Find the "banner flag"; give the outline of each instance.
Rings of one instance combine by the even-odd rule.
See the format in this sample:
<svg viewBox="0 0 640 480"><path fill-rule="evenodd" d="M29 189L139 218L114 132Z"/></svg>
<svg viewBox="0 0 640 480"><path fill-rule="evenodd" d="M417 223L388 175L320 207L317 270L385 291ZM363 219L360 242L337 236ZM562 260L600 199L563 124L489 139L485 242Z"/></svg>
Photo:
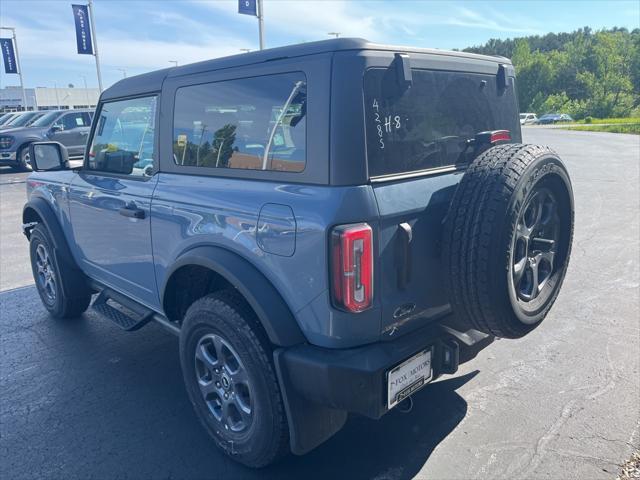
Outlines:
<svg viewBox="0 0 640 480"><path fill-rule="evenodd" d="M10 74L16 74L18 73L15 53L13 44L13 40L10 38L0 38L0 47L2 50L2 55L4 63L5 69L5 73Z"/></svg>
<svg viewBox="0 0 640 480"><path fill-rule="evenodd" d="M238 0L238 13L248 15L257 16L257 0Z"/></svg>
<svg viewBox="0 0 640 480"><path fill-rule="evenodd" d="M88 10L87 5L72 5L72 8L74 16L76 30L77 50L78 54L87 54L92 55L94 54Z"/></svg>

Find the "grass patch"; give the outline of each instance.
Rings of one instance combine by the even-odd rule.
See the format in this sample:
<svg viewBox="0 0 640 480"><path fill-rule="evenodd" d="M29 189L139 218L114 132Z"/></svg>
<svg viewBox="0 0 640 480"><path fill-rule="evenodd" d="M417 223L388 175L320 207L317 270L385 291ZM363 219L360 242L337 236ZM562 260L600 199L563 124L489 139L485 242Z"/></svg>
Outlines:
<svg viewBox="0 0 640 480"><path fill-rule="evenodd" d="M626 118L606 118L602 119L592 118L590 125L605 124L613 124L628 123L633 124L640 123L640 118L636 117L630 117ZM588 123L583 119L573 123L582 124Z"/></svg>
<svg viewBox="0 0 640 480"><path fill-rule="evenodd" d="M636 123L634 124L604 125L599 125L595 124L580 126L568 127L564 128L567 130L600 132L617 133L633 134L640 135L640 123Z"/></svg>
<svg viewBox="0 0 640 480"><path fill-rule="evenodd" d="M621 471L616 480L631 480L640 478L640 449L632 454L631 458L623 465Z"/></svg>

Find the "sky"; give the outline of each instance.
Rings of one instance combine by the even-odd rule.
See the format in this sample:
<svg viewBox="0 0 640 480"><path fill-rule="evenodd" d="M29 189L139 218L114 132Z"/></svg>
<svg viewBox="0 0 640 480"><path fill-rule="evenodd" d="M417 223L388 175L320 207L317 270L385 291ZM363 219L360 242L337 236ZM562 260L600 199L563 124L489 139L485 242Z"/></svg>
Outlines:
<svg viewBox="0 0 640 480"><path fill-rule="evenodd" d="M481 44L492 38L509 38L553 32L567 32L585 26L597 29L614 27L640 28L640 0L497 1L365 0L264 0L266 48L331 38L327 32L339 32L342 37L361 37L375 42L445 49L460 48ZM237 14L238 0L146 0L142 1L94 0L97 39L105 88L125 75L129 76L168 67L176 60L181 64L241 53L241 49L258 49L258 23L255 17ZM0 26L15 26L25 86L83 86L85 77L89 87L97 86L94 56L77 54L71 3L87 3L81 0L0 0ZM3 67L0 74L0 87L19 84L18 75L6 75ZM1 37L9 37L11 32L3 31Z"/></svg>

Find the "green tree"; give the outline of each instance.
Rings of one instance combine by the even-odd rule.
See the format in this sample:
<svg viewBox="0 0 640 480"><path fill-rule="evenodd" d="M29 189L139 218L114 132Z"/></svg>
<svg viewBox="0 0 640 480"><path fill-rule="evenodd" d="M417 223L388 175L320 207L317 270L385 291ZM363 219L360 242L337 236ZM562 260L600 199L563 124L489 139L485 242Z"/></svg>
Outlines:
<svg viewBox="0 0 640 480"><path fill-rule="evenodd" d="M516 68L519 102L521 111L533 111L540 114L555 111L569 113L579 118L589 115L600 117L615 116L625 116L640 109L640 29L629 31L623 28L615 28L593 32L588 26L570 33L552 33L541 36L531 36L513 39L491 39L485 45L468 48L464 51L510 57Z"/></svg>
<svg viewBox="0 0 640 480"><path fill-rule="evenodd" d="M633 49L630 37L618 32L613 33L607 32L597 32L592 51L594 66L594 70L578 72L577 78L585 87L587 94L587 109L590 115L600 118L628 114L633 105L633 87L631 71Z"/></svg>

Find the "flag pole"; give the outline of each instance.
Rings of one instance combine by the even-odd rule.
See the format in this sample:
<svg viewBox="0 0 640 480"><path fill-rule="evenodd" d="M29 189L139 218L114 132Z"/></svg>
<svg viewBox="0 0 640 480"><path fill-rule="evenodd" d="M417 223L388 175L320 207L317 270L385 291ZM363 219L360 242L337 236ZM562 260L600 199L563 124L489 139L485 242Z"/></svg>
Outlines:
<svg viewBox="0 0 640 480"><path fill-rule="evenodd" d="M25 111L28 110L26 102L26 95L24 86L22 70L20 60L15 29L14 27L0 27L0 29L8 30L12 30L12 38L16 64L19 76L21 90L22 96L22 105Z"/></svg>
<svg viewBox="0 0 640 480"><path fill-rule="evenodd" d="M94 55L96 63L96 67L98 83L100 94L103 90L103 87L101 74L99 57L94 17L93 8L93 0L88 0L89 19L90 21L91 34L93 42Z"/></svg>
<svg viewBox="0 0 640 480"><path fill-rule="evenodd" d="M258 0L258 11L259 33L259 44L260 50L264 50L264 25L263 18L264 20L263 5L263 0Z"/></svg>
<svg viewBox="0 0 640 480"><path fill-rule="evenodd" d="M13 39L17 65L18 69L21 88L22 93L23 107L26 112L28 110L27 106L25 89L24 86L22 69L20 61L20 58L15 30L13 27Z"/></svg>

